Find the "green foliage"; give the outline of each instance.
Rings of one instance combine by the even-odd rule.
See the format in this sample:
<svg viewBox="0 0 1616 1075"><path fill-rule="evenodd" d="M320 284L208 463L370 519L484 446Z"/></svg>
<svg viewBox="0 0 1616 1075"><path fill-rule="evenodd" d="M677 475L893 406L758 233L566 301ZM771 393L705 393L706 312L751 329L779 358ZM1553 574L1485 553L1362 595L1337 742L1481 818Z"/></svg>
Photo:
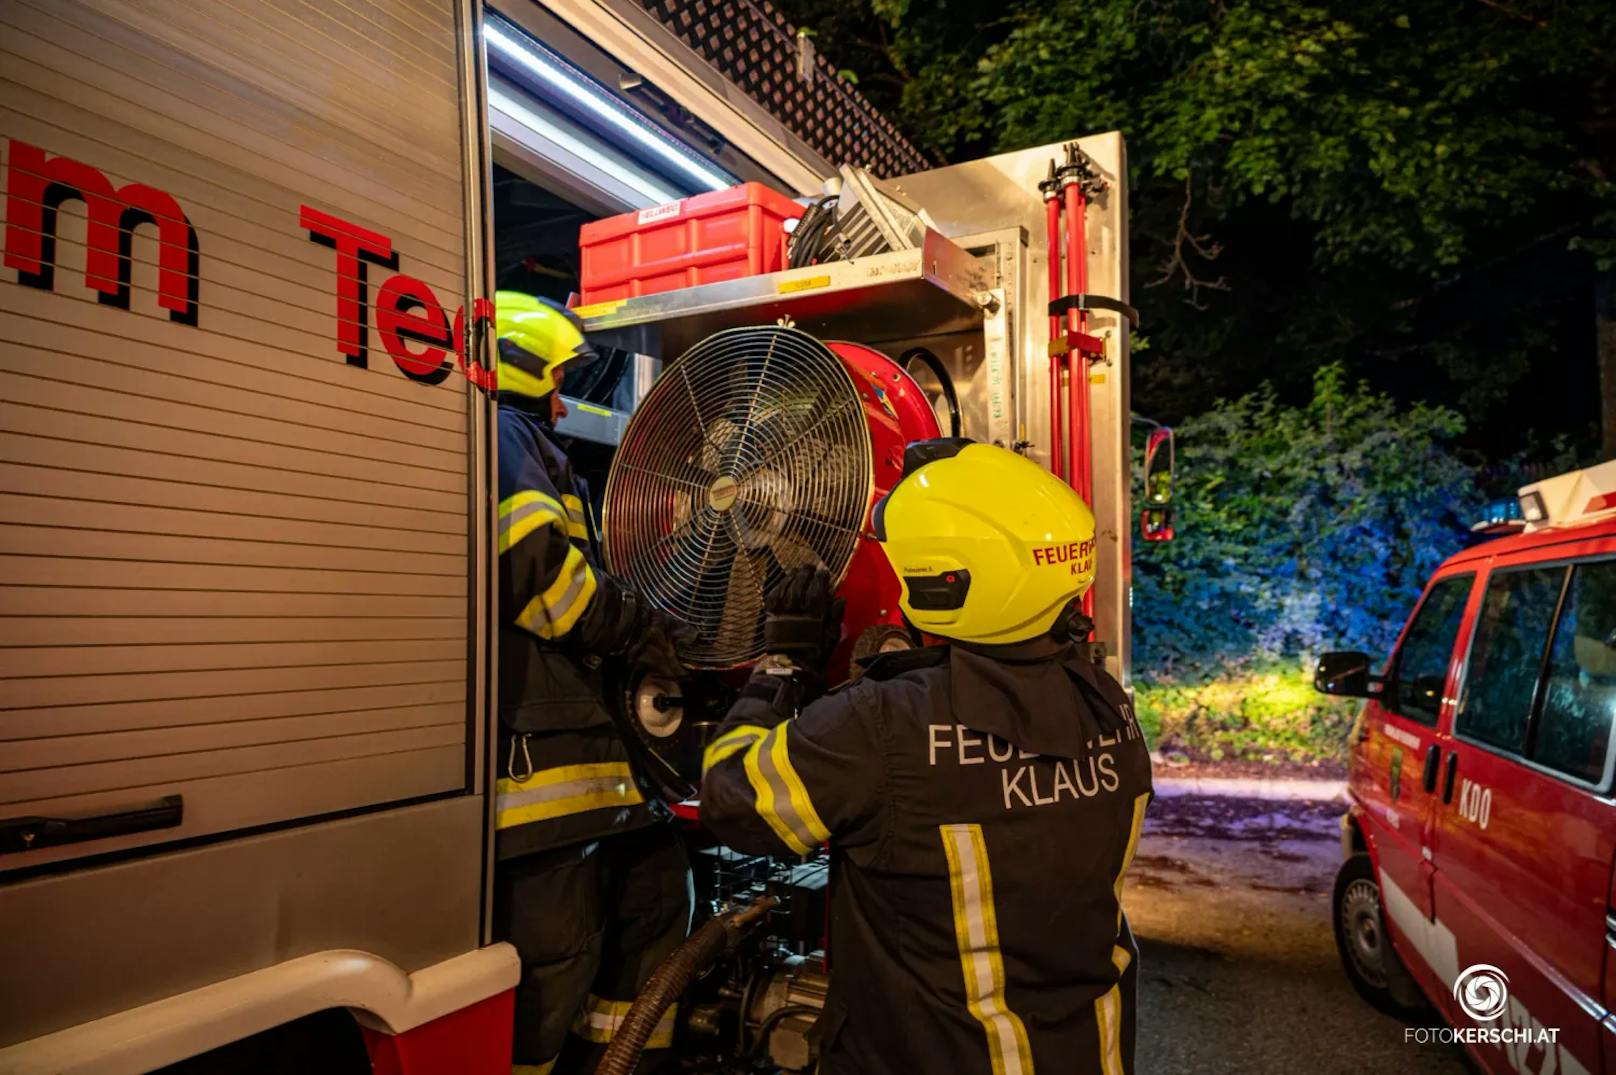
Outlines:
<svg viewBox="0 0 1616 1075"><path fill-rule="evenodd" d="M1166 739L1177 735L1205 754L1313 756L1324 754L1320 738L1340 730L1344 709L1312 695L1305 671L1316 653L1335 648L1385 655L1433 568L1463 544L1484 500L1476 471L1452 452L1464 422L1451 410L1423 405L1401 408L1387 396L1347 381L1339 366L1325 366L1316 376L1311 400L1287 407L1268 388L1220 405L1178 428L1174 542L1135 544L1133 589L1134 665L1142 712L1152 713Z"/></svg>
<svg viewBox="0 0 1616 1075"><path fill-rule="evenodd" d="M1453 411L1424 405L1400 408L1388 397L1347 381L1338 366L1326 366L1316 375L1312 399L1302 406L1286 406L1268 388L1223 404L1179 427L1175 542L1136 545L1134 568L1135 664L1144 675L1193 684L1264 661L1295 659L1333 647L1384 653L1431 571L1460 545L1483 500L1474 472L1450 448L1464 424Z"/></svg>
<svg viewBox="0 0 1616 1075"><path fill-rule="evenodd" d="M1359 706L1356 701L1327 697L1313 690L1310 670L1297 661L1267 661L1252 666L1242 672L1203 682L1181 682L1151 679L1136 682L1135 699L1138 714L1150 745L1167 755L1182 753L1197 760L1317 763L1344 760L1346 738Z"/></svg>

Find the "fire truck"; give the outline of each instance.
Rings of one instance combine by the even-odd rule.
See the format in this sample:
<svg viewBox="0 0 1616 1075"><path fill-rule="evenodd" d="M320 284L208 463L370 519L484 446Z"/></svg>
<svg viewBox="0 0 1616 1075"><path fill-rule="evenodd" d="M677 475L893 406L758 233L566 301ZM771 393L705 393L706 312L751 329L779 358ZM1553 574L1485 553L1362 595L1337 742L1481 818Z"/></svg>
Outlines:
<svg viewBox="0 0 1616 1075"><path fill-rule="evenodd" d="M367 0L218 3L17 0L0 7L0 182L4 188L4 262L0 282L0 905L0 1072L141 1072L183 1062L236 1070L296 1042L377 1072L507 1071L515 952L490 937L494 513L492 295L502 287L575 300L603 357L567 384L574 458L595 487L612 567L701 631L691 683L633 685L622 706L677 777L721 712L734 671L757 657L763 596L783 569L812 557L831 565L850 606L845 658L889 645L901 628L894 581L872 545L867 512L914 436L959 435L1016 449L1052 468L1088 496L1098 519L1094 657L1128 681L1130 539L1126 157L1117 133L934 168L788 27L746 0ZM815 866L752 862L706 847L703 904L716 915L765 893L781 901L680 1030L717 1071L750 1048L786 1070L808 1069L816 977ZM1168 536L1169 433L1152 432L1147 536Z"/></svg>
<svg viewBox="0 0 1616 1075"><path fill-rule="evenodd" d="M1343 864L1334 890L1335 934L1345 973L1364 999L1419 1026L1435 1013L1482 1071L1592 1073L1616 1061L1616 973L1610 954L1616 943L1612 866L1616 859L1616 819L1611 808L1616 670L1616 461L1523 486L1513 520L1494 524L1488 531L1512 533L1462 551L1437 567L1381 675L1370 675L1371 657L1346 650L1321 656L1315 683L1325 693L1366 699L1352 733L1348 812L1342 819Z"/></svg>

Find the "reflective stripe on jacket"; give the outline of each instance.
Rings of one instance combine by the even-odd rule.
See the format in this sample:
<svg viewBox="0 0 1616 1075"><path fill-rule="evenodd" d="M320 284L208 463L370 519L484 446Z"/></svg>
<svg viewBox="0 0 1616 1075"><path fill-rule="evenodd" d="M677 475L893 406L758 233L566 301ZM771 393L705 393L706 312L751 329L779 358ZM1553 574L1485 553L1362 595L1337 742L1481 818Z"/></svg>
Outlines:
<svg viewBox="0 0 1616 1075"><path fill-rule="evenodd" d="M1148 753L1125 691L1068 646L1047 640L989 650L940 647L880 657L860 680L783 720L760 691L746 690L705 752L701 818L719 839L741 851L800 856L829 841L834 859L830 956L836 968L823 1021L823 1075L948 1071L962 1075L1123 1074L1131 1071L1136 951L1121 908L1122 878L1134 854L1151 788Z"/></svg>
<svg viewBox="0 0 1616 1075"><path fill-rule="evenodd" d="M573 641L603 586L598 553L587 516L587 492L543 422L518 406L502 404L499 410L499 464L497 542L499 557L500 642L499 769L495 792L497 853L506 858L631 829L656 820L632 769L629 754L605 707L603 678L595 662Z"/></svg>

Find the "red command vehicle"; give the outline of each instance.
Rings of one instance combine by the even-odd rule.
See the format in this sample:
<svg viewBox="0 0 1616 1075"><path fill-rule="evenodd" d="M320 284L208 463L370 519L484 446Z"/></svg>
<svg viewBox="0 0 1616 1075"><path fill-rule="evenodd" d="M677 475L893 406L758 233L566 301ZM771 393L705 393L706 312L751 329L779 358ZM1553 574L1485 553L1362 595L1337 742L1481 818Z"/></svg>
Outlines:
<svg viewBox="0 0 1616 1075"><path fill-rule="evenodd" d="M1335 888L1335 932L1346 972L1361 995L1384 1008L1411 1015L1429 1001L1487 1072L1595 1073L1616 1063L1612 1002L1616 1000L1616 916L1612 912L1612 864L1616 854L1616 806L1612 800L1612 723L1616 716L1616 461L1522 488L1524 531L1455 554L1435 572L1380 677L1363 653L1330 653L1320 659L1315 683L1323 692L1367 699L1352 735L1349 787L1351 806L1342 823L1345 861Z"/></svg>

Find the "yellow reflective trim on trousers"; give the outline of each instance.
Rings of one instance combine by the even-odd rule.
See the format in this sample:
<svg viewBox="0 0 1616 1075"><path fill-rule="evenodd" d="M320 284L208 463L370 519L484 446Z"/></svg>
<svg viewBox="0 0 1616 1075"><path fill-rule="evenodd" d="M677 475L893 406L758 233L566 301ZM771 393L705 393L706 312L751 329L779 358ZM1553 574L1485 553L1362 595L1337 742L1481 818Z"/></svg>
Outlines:
<svg viewBox="0 0 1616 1075"><path fill-rule="evenodd" d="M829 834L812 805L802 781L790 763L787 748L789 720L781 723L745 750L744 768L755 797L755 810L786 845L799 855L806 855L829 838Z"/></svg>
<svg viewBox="0 0 1616 1075"><path fill-rule="evenodd" d="M503 777L496 782L496 829L502 829L597 809L636 805L644 801L627 762L608 762L556 767L539 771L523 782Z"/></svg>
<svg viewBox="0 0 1616 1075"><path fill-rule="evenodd" d="M515 619L518 625L545 639L560 638L573 628L595 594L597 584L594 573L580 550L570 545L561 568L547 590L530 602Z"/></svg>
<svg viewBox="0 0 1616 1075"><path fill-rule="evenodd" d="M512 1075L549 1075L557 1062L553 1059L542 1064L512 1064Z"/></svg>
<svg viewBox="0 0 1616 1075"><path fill-rule="evenodd" d="M768 734L768 729L753 725L742 725L728 732L711 742L704 751L702 769L703 777L714 766Z"/></svg>
<svg viewBox="0 0 1616 1075"><path fill-rule="evenodd" d="M1094 1006L1100 1053L1100 1069L1103 1075L1123 1075L1121 1044L1122 1003L1120 981L1132 958L1128 950L1119 944L1113 947L1112 960L1119 981L1107 992L1096 999ZM1148 792L1134 798L1129 836L1113 888L1118 907L1116 927L1120 936L1122 926L1121 895L1125 876L1135 856L1141 835L1144 816L1150 797Z"/></svg>
<svg viewBox="0 0 1616 1075"><path fill-rule="evenodd" d="M601 1044L610 1043L620 1029L632 1005L630 1001L612 1001L590 994L575 1018L571 1029L574 1034L589 1041ZM662 1049L671 1047L677 1018L677 1004L673 1004L665 1011L645 1044L645 1049Z"/></svg>
<svg viewBox="0 0 1616 1075"><path fill-rule="evenodd" d="M1099 1043L1101 1064L1100 1069L1103 1075L1124 1075L1121 1046L1122 1028L1122 1006L1120 978L1131 962L1131 955L1126 948L1118 945L1113 948L1112 961L1118 975L1118 983L1095 1001L1095 1014Z"/></svg>
<svg viewBox="0 0 1616 1075"><path fill-rule="evenodd" d="M1007 1007L1004 992L1005 978L998 936L990 867L980 824L961 824L938 826L948 863L956 939L960 954L964 991L969 1011L984 1027L993 1075L1033 1075L1034 1070L1029 1041L1021 1019Z"/></svg>
<svg viewBox="0 0 1616 1075"><path fill-rule="evenodd" d="M524 490L513 494L499 503L498 552L503 554L535 530L545 525L566 520L565 511L561 504L553 498L536 490Z"/></svg>

